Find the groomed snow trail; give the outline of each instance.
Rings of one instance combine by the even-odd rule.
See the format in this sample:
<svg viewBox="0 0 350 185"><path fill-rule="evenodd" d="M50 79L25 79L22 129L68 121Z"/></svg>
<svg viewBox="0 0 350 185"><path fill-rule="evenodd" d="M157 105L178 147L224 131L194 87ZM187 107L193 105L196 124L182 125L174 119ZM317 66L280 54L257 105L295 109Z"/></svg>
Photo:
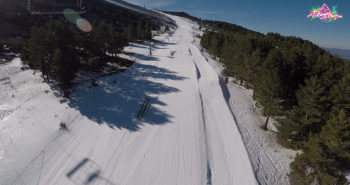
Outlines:
<svg viewBox="0 0 350 185"><path fill-rule="evenodd" d="M209 184L218 185L250 185L257 184L246 150L232 114L225 100L220 87L218 76L192 42L193 38L192 30L199 27L195 24L183 18L171 16L179 27L172 36L162 35L155 38L161 41L155 45L152 56L148 56L149 50L146 45L133 44L125 50L136 53L135 57L136 63L124 73L102 78L96 81L100 86L90 88L88 83L77 86L70 102L65 102L56 97L46 84L42 83L38 75L33 75L31 70L21 71L19 59L0 68L0 81L1 85L0 102L0 184L27 185L62 185L85 184L108 185L201 185ZM152 105L142 120L134 119L145 96L150 97ZM69 131L57 130L60 121L67 122ZM170 51L176 51L173 58L169 57Z"/></svg>
<svg viewBox="0 0 350 185"><path fill-rule="evenodd" d="M272 132L266 132L262 127L266 118L260 114L260 108L255 108L255 102L252 97L253 95L253 91L245 88L233 82L234 78L229 78L229 83L221 86L225 94L235 118L236 122L241 134L248 153L249 155L252 166L260 185L290 185L288 174L289 172L289 165L293 160L297 152L283 147L277 143L276 133ZM223 79L227 76L224 71L224 66L220 62L213 60L209 54L204 50L202 54L208 61L208 62L219 76L219 78ZM196 44L198 48L202 48L199 42L201 40L196 38ZM274 120L270 118L269 129L273 124ZM195 34L203 35L203 34L199 29Z"/></svg>

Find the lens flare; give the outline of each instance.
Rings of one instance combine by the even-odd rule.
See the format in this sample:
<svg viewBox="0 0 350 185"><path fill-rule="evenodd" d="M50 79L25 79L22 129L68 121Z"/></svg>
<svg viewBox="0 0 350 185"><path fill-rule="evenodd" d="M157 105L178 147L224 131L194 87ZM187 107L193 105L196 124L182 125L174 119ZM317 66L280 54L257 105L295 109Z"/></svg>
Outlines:
<svg viewBox="0 0 350 185"><path fill-rule="evenodd" d="M92 31L92 25L86 20L82 18L78 18L76 21L76 24L78 28L84 32L88 32Z"/></svg>
<svg viewBox="0 0 350 185"><path fill-rule="evenodd" d="M84 32L88 32L92 31L92 25L85 19L81 18L79 13L72 9L65 9L63 12L64 17L70 22L76 25L80 30Z"/></svg>
<svg viewBox="0 0 350 185"><path fill-rule="evenodd" d="M71 9L64 9L63 12L63 14L68 21L72 23L75 23L78 18L80 18L80 15L78 14L79 13Z"/></svg>

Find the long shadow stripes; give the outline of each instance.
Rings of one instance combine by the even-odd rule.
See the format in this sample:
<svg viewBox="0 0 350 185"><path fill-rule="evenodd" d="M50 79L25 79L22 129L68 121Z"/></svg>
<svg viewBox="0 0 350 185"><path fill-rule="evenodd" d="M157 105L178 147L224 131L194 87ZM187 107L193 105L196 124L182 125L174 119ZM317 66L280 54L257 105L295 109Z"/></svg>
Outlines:
<svg viewBox="0 0 350 185"><path fill-rule="evenodd" d="M186 80L187 78L178 75L172 71L154 66L135 63L131 68L120 74L101 78L97 82L98 86L96 87L89 88L89 83L85 83L75 87L75 92L72 96L69 106L80 111L81 114L100 124L106 124L113 128L124 128L133 131L138 131L140 122L135 119L138 110L142 103L144 97L150 95L154 95L158 97L159 95L179 92L179 89L167 85L163 83L156 82L154 79L169 80ZM151 106L143 120L143 122L156 125L167 123L172 116L164 112L155 106ZM166 106L166 103L161 101L157 98L152 98L152 105L155 105Z"/></svg>

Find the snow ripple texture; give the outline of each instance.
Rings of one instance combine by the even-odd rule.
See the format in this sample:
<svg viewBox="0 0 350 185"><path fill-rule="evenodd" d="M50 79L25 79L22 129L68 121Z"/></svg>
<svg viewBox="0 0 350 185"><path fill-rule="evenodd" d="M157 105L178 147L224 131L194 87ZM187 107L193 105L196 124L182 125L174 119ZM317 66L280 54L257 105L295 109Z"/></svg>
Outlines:
<svg viewBox="0 0 350 185"><path fill-rule="evenodd" d="M135 61L134 65L122 73L96 79L98 86L89 88L89 83L80 84L74 90L71 99L66 100L42 81L39 71L35 75L32 70L21 70L22 65L20 59L16 59L10 63L0 66L0 117L0 184L9 185L77 185L81 184L108 185L211 185L254 185L258 184L240 133L220 86L219 78L214 70L207 62L193 42L193 31L199 27L193 22L174 16L170 16L178 26L172 35L166 33L154 38L158 40L153 49L152 56L149 56L148 44L132 44L124 50L135 55L121 56ZM151 105L141 120L134 119L145 97L149 97ZM66 123L68 130L59 130L59 122ZM169 56L171 51L176 51L173 57Z"/></svg>

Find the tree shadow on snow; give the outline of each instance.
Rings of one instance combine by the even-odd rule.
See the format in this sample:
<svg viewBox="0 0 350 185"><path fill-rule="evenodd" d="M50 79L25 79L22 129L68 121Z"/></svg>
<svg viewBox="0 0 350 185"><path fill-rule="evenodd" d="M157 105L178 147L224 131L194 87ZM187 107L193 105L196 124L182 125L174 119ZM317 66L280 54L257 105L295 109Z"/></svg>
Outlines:
<svg viewBox="0 0 350 185"><path fill-rule="evenodd" d="M161 41L163 40L156 40L157 44L163 46L169 46L176 45L176 43Z"/></svg>
<svg viewBox="0 0 350 185"><path fill-rule="evenodd" d="M159 44L154 45L152 46L152 50L157 49L155 50L159 50L170 49L166 47L158 47Z"/></svg>
<svg viewBox="0 0 350 185"><path fill-rule="evenodd" d="M149 46L145 45L146 44L141 44L129 43L129 47L141 48L145 49L149 49Z"/></svg>
<svg viewBox="0 0 350 185"><path fill-rule="evenodd" d="M139 60L150 61L159 61L159 59L155 57L151 56L149 56L141 54L136 54L132 55L133 57L139 59Z"/></svg>
<svg viewBox="0 0 350 185"><path fill-rule="evenodd" d="M159 106L166 106L166 104L157 98L158 95L179 92L179 89L166 85L165 82L159 83L151 81L151 79L176 80L186 80L186 78L176 75L176 73L163 68L135 63L132 68L129 69L123 73L116 75L101 78L97 80L98 87L90 87L89 81L76 87L75 86L75 91L71 96L69 106L80 111L81 114L100 124L107 124L112 128L127 129L130 131L137 131L141 122L136 119L137 114L146 96L150 98L151 107L146 112L142 122L150 124L158 125L167 123L172 116L169 114L158 109Z"/></svg>

